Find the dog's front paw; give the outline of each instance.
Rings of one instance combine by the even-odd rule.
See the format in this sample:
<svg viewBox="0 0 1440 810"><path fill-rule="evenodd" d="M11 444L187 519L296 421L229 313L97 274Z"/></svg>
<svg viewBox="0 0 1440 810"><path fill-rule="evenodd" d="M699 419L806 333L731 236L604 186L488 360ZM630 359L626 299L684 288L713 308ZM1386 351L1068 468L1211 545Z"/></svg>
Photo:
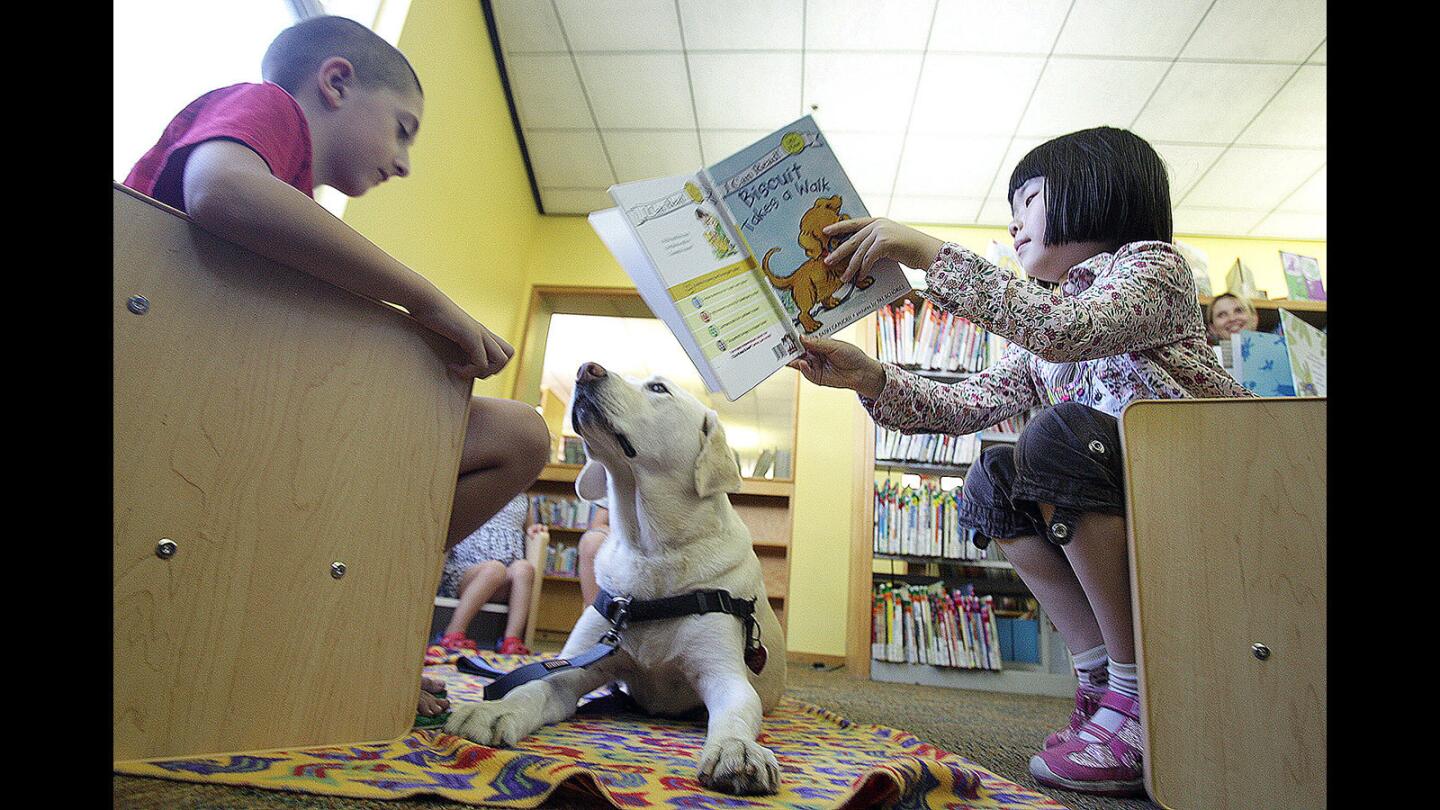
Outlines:
<svg viewBox="0 0 1440 810"><path fill-rule="evenodd" d="M510 747L539 728L541 724L539 713L518 689L501 700L463 703L453 708L445 727L447 732L461 736L483 745L498 747Z"/></svg>
<svg viewBox="0 0 1440 810"><path fill-rule="evenodd" d="M778 792L780 781L780 770L778 761L772 752L754 741L741 738L730 738L721 740L707 740L700 757L699 780L705 787L721 792L737 795L770 794Z"/></svg>

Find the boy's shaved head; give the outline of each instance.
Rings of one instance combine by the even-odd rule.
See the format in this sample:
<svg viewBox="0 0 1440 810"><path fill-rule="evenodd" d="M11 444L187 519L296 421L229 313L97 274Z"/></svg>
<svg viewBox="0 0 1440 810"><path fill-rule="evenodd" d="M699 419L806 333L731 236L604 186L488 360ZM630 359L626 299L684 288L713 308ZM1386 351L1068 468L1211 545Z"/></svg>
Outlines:
<svg viewBox="0 0 1440 810"><path fill-rule="evenodd" d="M356 81L367 86L382 86L403 94L413 91L424 96L418 77L402 53L364 25L347 18L332 16L317 16L302 21L281 32L271 44L262 61L262 77L296 96L305 81L315 74L326 59L338 56L350 62L354 69Z"/></svg>

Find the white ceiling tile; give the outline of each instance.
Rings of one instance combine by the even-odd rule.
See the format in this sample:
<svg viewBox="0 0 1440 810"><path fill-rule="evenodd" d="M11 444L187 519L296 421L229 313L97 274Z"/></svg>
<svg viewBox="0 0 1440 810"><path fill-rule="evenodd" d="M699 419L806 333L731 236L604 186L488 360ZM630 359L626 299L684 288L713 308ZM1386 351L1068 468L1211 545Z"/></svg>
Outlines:
<svg viewBox="0 0 1440 810"><path fill-rule="evenodd" d="M803 28L804 0L729 0L719 3L708 0L680 0L679 5L686 46L692 53L697 50L763 50L800 49L803 44Z"/></svg>
<svg viewBox="0 0 1440 810"><path fill-rule="evenodd" d="M1279 210L1289 212L1301 212L1308 213L1325 212L1327 208L1327 177L1328 171L1326 167L1322 167L1319 171L1279 204Z"/></svg>
<svg viewBox="0 0 1440 810"><path fill-rule="evenodd" d="M682 44L674 0L555 0L572 51L656 50L681 50Z"/></svg>
<svg viewBox="0 0 1440 810"><path fill-rule="evenodd" d="M925 50L935 0L887 0L882 7L871 0L807 0L804 20L805 40L804 47L808 50L839 50L849 52L866 51Z"/></svg>
<svg viewBox="0 0 1440 810"><path fill-rule="evenodd" d="M894 197L889 218L906 223L931 224L968 224L972 222L983 200L979 198L968 197L905 195Z"/></svg>
<svg viewBox="0 0 1440 810"><path fill-rule="evenodd" d="M1326 37L1326 0L1217 0L1180 55L1185 59L1233 59L1255 61L1303 62Z"/></svg>
<svg viewBox="0 0 1440 810"><path fill-rule="evenodd" d="M975 220L976 225L1008 228L1013 218L1012 210L1008 201L998 198L991 198L984 202Z"/></svg>
<svg viewBox="0 0 1440 810"><path fill-rule="evenodd" d="M1279 65L1254 65L1203 63L1176 63L1134 123L1136 133L1149 140L1228 144L1238 135L1294 71L1291 67Z"/></svg>
<svg viewBox="0 0 1440 810"><path fill-rule="evenodd" d="M939 0L929 47L931 52L967 51L1045 54L1050 52L1073 0Z"/></svg>
<svg viewBox="0 0 1440 810"><path fill-rule="evenodd" d="M1256 226L1248 235L1252 236L1285 239L1314 239L1323 240L1327 238L1327 218L1325 213L1314 213L1277 211L1272 213Z"/></svg>
<svg viewBox="0 0 1440 810"><path fill-rule="evenodd" d="M770 134L773 130L769 129L761 130L701 130L699 134L705 165L710 165L719 162Z"/></svg>
<svg viewBox="0 0 1440 810"><path fill-rule="evenodd" d="M683 55L678 54L576 54L582 80L595 113L595 118L602 129L623 128L694 128L695 124Z"/></svg>
<svg viewBox="0 0 1440 810"><path fill-rule="evenodd" d="M864 204L870 216L879 217L888 217L892 218L894 214L890 213L892 197L888 194L870 193L861 192Z"/></svg>
<svg viewBox="0 0 1440 810"><path fill-rule="evenodd" d="M871 201L882 194L888 196L892 191L899 163L903 135L896 133L855 133L844 131L831 132L827 130L825 134L852 185L861 193L873 213L874 205Z"/></svg>
<svg viewBox="0 0 1440 810"><path fill-rule="evenodd" d="M1266 214L1266 210L1253 210L1230 208L1208 208L1192 206L1175 207L1173 219L1174 231L1176 235L1207 235L1242 236L1248 233Z"/></svg>
<svg viewBox="0 0 1440 810"><path fill-rule="evenodd" d="M1302 146L1323 147L1327 145L1327 98L1326 81L1328 68L1322 65L1308 65L1300 68L1297 72L1238 138L1237 144Z"/></svg>
<svg viewBox="0 0 1440 810"><path fill-rule="evenodd" d="M896 196L947 196L985 198L1010 139L1003 137L978 137L911 135L906 141L895 191Z"/></svg>
<svg viewBox="0 0 1440 810"><path fill-rule="evenodd" d="M909 130L913 133L932 134L966 133L972 135L1013 133L1026 103L1045 63L1042 57L1028 56L967 55L929 54L925 60Z"/></svg>
<svg viewBox="0 0 1440 810"><path fill-rule="evenodd" d="M1136 117L1166 72L1169 63L1154 61L1129 61L1055 58L1047 63L1017 133L1028 136L1052 137L1083 129L1105 125L1127 128Z"/></svg>
<svg viewBox="0 0 1440 810"><path fill-rule="evenodd" d="M602 131L601 135L618 179L621 183L698 171L702 166L697 136L694 131L667 131L635 132Z"/></svg>
<svg viewBox="0 0 1440 810"><path fill-rule="evenodd" d="M1233 147L1216 161L1207 174L1196 183L1180 202L1187 206L1273 209L1285 198L1290 195L1325 163L1326 156L1324 150L1274 149Z"/></svg>
<svg viewBox="0 0 1440 810"><path fill-rule="evenodd" d="M798 118L801 104L800 69L802 56L798 53L757 52L745 54L690 54L689 59L690 78L695 98L696 113L700 128L752 128L772 131ZM766 88L764 93L754 92L757 87Z"/></svg>
<svg viewBox="0 0 1440 810"><path fill-rule="evenodd" d="M1179 144L1156 143L1152 144L1165 163L1170 182L1170 189L1172 204L1181 200L1194 184L1215 162L1226 149L1219 146L1198 146Z"/></svg>
<svg viewBox="0 0 1440 810"><path fill-rule="evenodd" d="M1139 7L1134 0L1077 0L1066 21L1055 48L1055 54L1086 54L1113 57L1175 57L1211 4L1211 0L1167 0L1162 8Z"/></svg>
<svg viewBox="0 0 1440 810"><path fill-rule="evenodd" d="M803 106L808 110L812 104L819 106L814 114L824 130L903 132L908 121L922 54L827 54L807 53L805 57Z"/></svg>
<svg viewBox="0 0 1440 810"><path fill-rule="evenodd" d="M1048 139L1042 138L1018 137L1012 140L1000 165L1000 170L996 175L988 192L988 199L1006 200L1007 216L1007 223L1009 205L1008 201L1009 183L1010 178L1021 159L1032 150Z"/></svg>
<svg viewBox="0 0 1440 810"><path fill-rule="evenodd" d="M562 189L541 187L540 192L546 214L587 214L592 211L613 207L615 202L609 197L606 188L566 188Z"/></svg>
<svg viewBox="0 0 1440 810"><path fill-rule="evenodd" d="M607 188L616 181L609 166L597 131L578 132L526 131L525 140L538 185L544 187L572 188L583 187L598 187Z"/></svg>
<svg viewBox="0 0 1440 810"><path fill-rule="evenodd" d="M1315 53L1307 62L1311 64L1326 64L1327 60L1327 43L1323 41Z"/></svg>
<svg viewBox="0 0 1440 810"><path fill-rule="evenodd" d="M522 125L525 129L538 128L594 128L594 123L571 58L570 53L556 54L533 54L513 55L507 58L508 73Z"/></svg>
<svg viewBox="0 0 1440 810"><path fill-rule="evenodd" d="M492 0L501 46L506 52L525 51L567 52L565 40L551 5L547 3L537 3L532 0Z"/></svg>

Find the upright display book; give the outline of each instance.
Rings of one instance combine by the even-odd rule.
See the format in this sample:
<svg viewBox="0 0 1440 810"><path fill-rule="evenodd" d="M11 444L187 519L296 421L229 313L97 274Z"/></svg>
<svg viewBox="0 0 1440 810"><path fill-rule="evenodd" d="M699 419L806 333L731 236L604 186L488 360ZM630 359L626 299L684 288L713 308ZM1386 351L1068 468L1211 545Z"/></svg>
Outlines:
<svg viewBox="0 0 1440 810"><path fill-rule="evenodd" d="M1327 390L1326 359L1328 335L1288 311L1281 309L1280 316L1287 350L1294 389L1298 396L1326 396Z"/></svg>
<svg viewBox="0 0 1440 810"><path fill-rule="evenodd" d="M1245 330L1232 335L1234 368L1233 376L1245 387L1261 397L1294 397L1296 393L1285 337L1277 334Z"/></svg>
<svg viewBox="0 0 1440 810"><path fill-rule="evenodd" d="M1315 258L1279 250L1290 299L1324 301L1327 297L1320 274L1318 262Z"/></svg>
<svg viewBox="0 0 1440 810"><path fill-rule="evenodd" d="M822 260L844 240L824 234L822 228L840 220L870 215L813 118L806 116L727 158L693 173L616 185L608 190L617 207L591 213L588 220L630 277L652 312L671 329L709 388L734 401L801 354L800 336L827 337L913 289L899 264L886 260L846 284L839 282L845 266L828 267Z"/></svg>

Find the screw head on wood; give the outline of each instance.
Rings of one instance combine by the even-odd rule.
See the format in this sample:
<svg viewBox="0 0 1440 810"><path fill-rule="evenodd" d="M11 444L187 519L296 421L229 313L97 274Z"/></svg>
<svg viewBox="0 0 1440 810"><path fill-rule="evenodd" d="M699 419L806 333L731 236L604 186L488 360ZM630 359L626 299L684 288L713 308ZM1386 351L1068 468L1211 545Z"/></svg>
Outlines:
<svg viewBox="0 0 1440 810"><path fill-rule="evenodd" d="M1254 643L1252 646L1252 652L1256 658L1263 661L1269 658L1271 654L1271 650L1265 645L1261 643Z"/></svg>
<svg viewBox="0 0 1440 810"><path fill-rule="evenodd" d="M147 314L149 307L149 301L142 295L132 295L127 302L127 307L132 314L142 315Z"/></svg>
<svg viewBox="0 0 1440 810"><path fill-rule="evenodd" d="M332 577L336 579L342 578L345 574L347 569L346 565L342 562L337 561L332 563L330 568Z"/></svg>
<svg viewBox="0 0 1440 810"><path fill-rule="evenodd" d="M171 539L165 538L158 542L155 551L157 557L164 559L168 559L174 556L178 549L177 545Z"/></svg>

